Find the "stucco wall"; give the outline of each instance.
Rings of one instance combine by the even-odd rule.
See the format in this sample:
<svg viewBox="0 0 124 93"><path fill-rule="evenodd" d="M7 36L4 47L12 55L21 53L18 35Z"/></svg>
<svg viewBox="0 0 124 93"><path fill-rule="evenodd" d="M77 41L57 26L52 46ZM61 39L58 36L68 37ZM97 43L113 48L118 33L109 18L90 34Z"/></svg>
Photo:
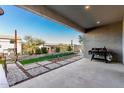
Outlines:
<svg viewBox="0 0 124 93"><path fill-rule="evenodd" d="M90 48L104 47L104 46L113 52L113 58L114 58L113 60L117 62L122 62L122 22L118 22L116 23L115 23L108 25L97 28L90 31L84 35L85 37L85 43L84 41L85 49L85 57L90 57L88 54L88 50L92 49Z"/></svg>
<svg viewBox="0 0 124 93"><path fill-rule="evenodd" d="M6 39L0 39L0 47L1 45L0 49L0 53L3 53L3 51L6 52L4 51L5 49L14 48L14 43L12 43L11 45L10 40ZM20 53L22 52L22 45L21 40L18 40L17 43L17 52Z"/></svg>

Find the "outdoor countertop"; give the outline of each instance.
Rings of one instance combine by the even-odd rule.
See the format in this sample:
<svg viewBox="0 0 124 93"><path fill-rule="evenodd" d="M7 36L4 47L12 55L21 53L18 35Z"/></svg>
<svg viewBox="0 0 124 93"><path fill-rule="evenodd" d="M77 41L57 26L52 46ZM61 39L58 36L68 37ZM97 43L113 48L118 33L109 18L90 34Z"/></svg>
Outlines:
<svg viewBox="0 0 124 93"><path fill-rule="evenodd" d="M8 84L5 74L4 70L1 64L0 65L0 88L8 88L9 87Z"/></svg>

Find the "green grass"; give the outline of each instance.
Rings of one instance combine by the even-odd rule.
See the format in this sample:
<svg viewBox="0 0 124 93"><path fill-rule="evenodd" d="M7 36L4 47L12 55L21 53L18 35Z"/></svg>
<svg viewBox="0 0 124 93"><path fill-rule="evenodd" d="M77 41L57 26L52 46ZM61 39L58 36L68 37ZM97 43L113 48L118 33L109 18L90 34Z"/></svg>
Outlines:
<svg viewBox="0 0 124 93"><path fill-rule="evenodd" d="M0 64L3 64L4 62L4 61L0 59Z"/></svg>
<svg viewBox="0 0 124 93"><path fill-rule="evenodd" d="M42 57L35 58L23 60L19 62L21 62L22 65L23 63L23 65L32 63L41 61L50 60L60 57L62 57L74 54L73 52L69 53L64 53L52 55L50 55Z"/></svg>

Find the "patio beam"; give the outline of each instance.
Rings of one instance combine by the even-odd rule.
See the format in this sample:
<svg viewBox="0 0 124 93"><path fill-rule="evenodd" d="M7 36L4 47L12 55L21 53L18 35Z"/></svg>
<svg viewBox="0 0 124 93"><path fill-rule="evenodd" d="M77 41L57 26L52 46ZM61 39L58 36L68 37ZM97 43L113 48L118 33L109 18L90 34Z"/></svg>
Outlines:
<svg viewBox="0 0 124 93"><path fill-rule="evenodd" d="M85 32L85 29L81 26L75 22L66 17L51 9L44 5L19 5L16 7L19 7L27 10L41 16L44 16L51 19L55 21L63 24L75 29L80 32Z"/></svg>

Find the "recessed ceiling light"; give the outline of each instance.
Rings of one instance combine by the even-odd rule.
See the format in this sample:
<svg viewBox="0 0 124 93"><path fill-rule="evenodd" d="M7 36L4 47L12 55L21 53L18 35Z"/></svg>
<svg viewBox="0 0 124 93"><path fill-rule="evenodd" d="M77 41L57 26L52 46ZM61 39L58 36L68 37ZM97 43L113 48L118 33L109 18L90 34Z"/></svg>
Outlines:
<svg viewBox="0 0 124 93"><path fill-rule="evenodd" d="M87 5L84 7L86 11L87 10L88 10L92 7L89 5Z"/></svg>
<svg viewBox="0 0 124 93"><path fill-rule="evenodd" d="M95 23L99 24L102 22L98 21Z"/></svg>

